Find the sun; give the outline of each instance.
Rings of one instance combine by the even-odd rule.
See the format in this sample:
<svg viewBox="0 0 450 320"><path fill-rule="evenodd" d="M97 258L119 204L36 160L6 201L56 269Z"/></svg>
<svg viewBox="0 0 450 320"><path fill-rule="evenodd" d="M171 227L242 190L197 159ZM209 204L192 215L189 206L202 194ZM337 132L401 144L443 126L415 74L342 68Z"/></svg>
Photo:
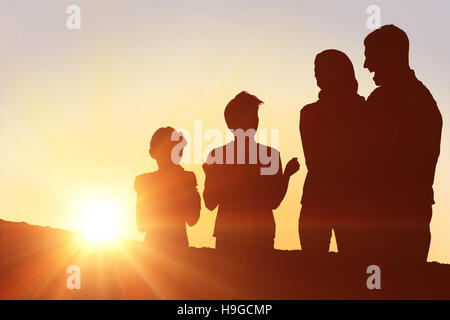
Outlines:
<svg viewBox="0 0 450 320"><path fill-rule="evenodd" d="M83 219L82 224L82 232L86 240L92 243L110 243L115 241L118 237L118 216L119 212L118 208L114 203L95 201L86 204L82 210Z"/></svg>

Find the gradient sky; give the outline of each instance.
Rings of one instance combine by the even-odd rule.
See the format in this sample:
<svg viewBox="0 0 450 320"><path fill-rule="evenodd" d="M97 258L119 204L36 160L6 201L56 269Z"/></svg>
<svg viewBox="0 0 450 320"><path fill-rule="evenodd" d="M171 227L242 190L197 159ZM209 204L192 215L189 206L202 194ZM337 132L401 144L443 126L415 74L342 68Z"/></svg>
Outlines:
<svg viewBox="0 0 450 320"><path fill-rule="evenodd" d="M297 224L302 186L306 172L298 129L298 118L301 107L316 100L318 91L313 72L314 56L321 51L332 47L346 52L354 64L360 86L359 93L367 97L374 88L372 77L363 67L363 39L368 33L366 8L373 3L381 8L381 24L393 23L406 30L411 42L411 64L417 75L431 91L444 117L442 148L435 181L435 204L432 224L432 240L429 259L450 263L450 133L448 127L450 112L450 89L449 70L450 44L448 40L450 3L446 1L261 1L153 1L123 0L69 1L64 0L10 1L1 0L0 5L0 189L0 219L79 230L83 203L100 199L111 202L120 208L120 236L142 239L135 227L135 194L132 187L135 175L156 169L156 164L147 156L149 138L158 127L167 125L193 130L193 120L202 120L203 127L225 129L223 110L227 102L239 92L245 89L266 102L260 110L260 127L280 129L280 150L284 164L293 156L298 156L303 168L293 179L285 201L275 213L277 225L276 248L299 248ZM212 233L215 215L203 208L199 224L189 230L190 243L196 246L213 245ZM66 27L66 8L72 4L81 6L81 30L69 31ZM200 165L185 166L196 173L201 192L204 176Z"/></svg>

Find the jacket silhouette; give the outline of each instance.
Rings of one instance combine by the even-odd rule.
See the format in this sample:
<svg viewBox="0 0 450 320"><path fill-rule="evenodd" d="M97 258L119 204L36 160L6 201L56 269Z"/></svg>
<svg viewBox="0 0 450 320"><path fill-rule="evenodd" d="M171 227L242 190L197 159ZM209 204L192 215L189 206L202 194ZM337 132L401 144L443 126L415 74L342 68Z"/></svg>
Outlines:
<svg viewBox="0 0 450 320"><path fill-rule="evenodd" d="M442 118L436 103L428 89L416 77L414 71L409 68L409 41L405 32L394 25L388 25L376 30L365 38L365 52L366 58L364 66L375 73L374 80L378 86L367 99L368 109L371 121L370 126L371 136L369 145L373 155L367 175L367 179L370 186L372 209L370 228L374 230L373 241L371 250L381 258L406 260L415 262L426 261L431 238L429 227L434 201L433 186L436 164L439 156L442 125Z"/></svg>

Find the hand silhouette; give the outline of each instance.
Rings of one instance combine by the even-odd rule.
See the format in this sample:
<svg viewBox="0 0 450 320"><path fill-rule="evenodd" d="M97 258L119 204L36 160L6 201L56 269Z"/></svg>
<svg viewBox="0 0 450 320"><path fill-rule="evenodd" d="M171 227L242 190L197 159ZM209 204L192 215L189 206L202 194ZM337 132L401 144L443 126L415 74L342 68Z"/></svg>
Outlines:
<svg viewBox="0 0 450 320"><path fill-rule="evenodd" d="M300 165L297 158L292 158L287 164L285 168L285 170L284 174L288 176L292 176L294 174L299 170L300 166Z"/></svg>

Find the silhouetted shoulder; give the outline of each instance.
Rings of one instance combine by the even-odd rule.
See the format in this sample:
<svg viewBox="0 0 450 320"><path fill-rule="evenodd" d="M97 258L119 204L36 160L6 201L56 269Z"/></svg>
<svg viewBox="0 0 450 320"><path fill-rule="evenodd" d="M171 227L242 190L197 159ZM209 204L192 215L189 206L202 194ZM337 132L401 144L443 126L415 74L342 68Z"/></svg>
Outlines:
<svg viewBox="0 0 450 320"><path fill-rule="evenodd" d="M135 178L134 187L134 188L136 192L139 192L147 188L148 188L149 185L151 185L154 179L154 172L150 172L152 173L146 173L139 175Z"/></svg>
<svg viewBox="0 0 450 320"><path fill-rule="evenodd" d="M383 89L382 87L379 87L375 88L369 96L368 95L367 102L369 102L377 98L381 95L383 94Z"/></svg>
<svg viewBox="0 0 450 320"><path fill-rule="evenodd" d="M276 156L279 158L280 156L280 152L276 149L272 147L262 144L258 143L258 150L265 149L263 150L267 150L267 155L271 155Z"/></svg>
<svg viewBox="0 0 450 320"><path fill-rule="evenodd" d="M227 147L231 147L233 143L231 142L223 146L218 147L212 150L211 151L208 156L211 157L216 157L222 155Z"/></svg>
<svg viewBox="0 0 450 320"><path fill-rule="evenodd" d="M319 102L317 100L316 102L305 105L302 109L301 107L300 114L303 115L307 115L314 111L314 110L318 108L318 106Z"/></svg>
<svg viewBox="0 0 450 320"><path fill-rule="evenodd" d="M305 124L310 124L312 120L313 115L316 113L319 108L319 101L316 101L316 102L305 105L300 111L300 124L302 128L303 126L304 128Z"/></svg>
<svg viewBox="0 0 450 320"><path fill-rule="evenodd" d="M420 117L423 119L428 119L428 121L431 121L434 131L438 132L440 137L442 128L443 124L443 121L441 113L435 100L432 94L426 86L419 80L417 80L418 87L420 88L416 93L415 97L413 98L421 109L419 112ZM438 144L440 144L440 140Z"/></svg>
<svg viewBox="0 0 450 320"><path fill-rule="evenodd" d="M419 87L420 88L416 93L421 96L421 98L431 104L435 105L437 109L437 104L432 94L429 90L421 81L417 79L417 84Z"/></svg>
<svg viewBox="0 0 450 320"><path fill-rule="evenodd" d="M183 174L186 184L193 187L197 187L197 182L196 177L194 172L190 171L183 170Z"/></svg>
<svg viewBox="0 0 450 320"><path fill-rule="evenodd" d="M224 164L226 159L226 153L227 149L230 150L234 150L234 144L233 142L229 142L228 144L218 147L212 150L208 155L207 160L203 167L205 170L205 166L216 164Z"/></svg>

